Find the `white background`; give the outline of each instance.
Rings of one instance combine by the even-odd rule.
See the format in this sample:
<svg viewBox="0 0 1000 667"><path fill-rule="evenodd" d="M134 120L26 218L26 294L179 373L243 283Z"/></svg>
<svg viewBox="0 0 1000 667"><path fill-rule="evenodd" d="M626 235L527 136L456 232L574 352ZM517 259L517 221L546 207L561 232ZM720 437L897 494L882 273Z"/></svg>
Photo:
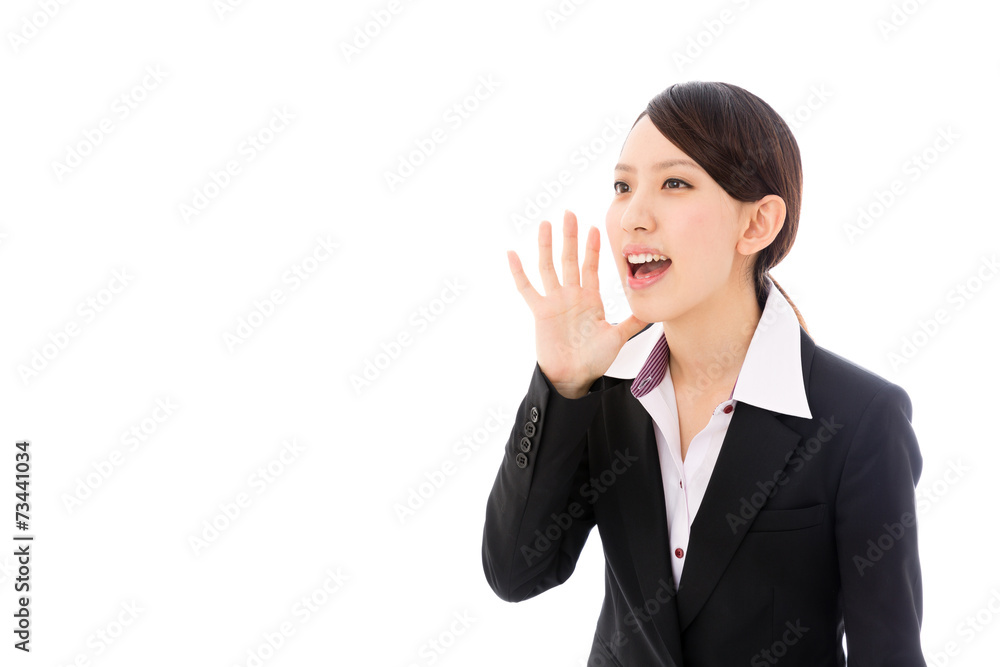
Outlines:
<svg viewBox="0 0 1000 667"><path fill-rule="evenodd" d="M553 220L558 254L563 208L602 230L612 191L611 170L630 126L651 97L677 80L734 82L763 98L792 125L803 155L806 188L797 243L773 273L801 310L816 342L906 388L924 459L919 530L924 587L924 645L930 664L980 665L1000 651L1000 579L996 571L996 337L1000 282L982 262L997 256L997 6L972 2L584 2L555 21L558 3L433 1L348 3L294 2L53 2L11 1L3 9L0 237L0 450L2 659L41 665L252 665L254 652L268 665L584 665L603 595L603 558L596 530L569 582L520 605L501 602L485 584L480 551L485 502L534 364L533 321L510 276L504 251L515 248L537 288L537 224ZM14 442L31 441L32 653L13 650ZM609 321L621 321L628 308L605 252L601 271ZM861 208L874 210L895 179L904 189L859 236L848 236ZM555 198L539 197L564 168L573 182ZM392 188L385 177L413 156L421 164ZM422 488L424 504L403 518L396 509ZM265 319L256 307L276 290L284 297ZM284 624L293 631L274 652L264 642ZM358 388L351 379L378 361L373 381ZM947 319L928 336L920 328L939 309ZM608 144L600 136L609 120L626 128ZM352 55L344 51L366 28L375 35ZM959 308L954 289L967 284L979 290ZM301 451L285 463L273 463L292 439ZM323 602L306 616L296 604L310 595ZM248 337L233 346L226 339L252 319ZM299 284L284 279L295 266L313 271ZM219 188L220 172L234 159L240 170ZM918 344L915 355L893 364L905 341ZM230 520L223 514L242 494L250 501ZM934 138L950 130L955 139L939 152ZM914 171L912 159L926 151L933 163ZM263 486L256 471L269 465L278 472ZM440 129L432 154L416 153ZM318 239L338 245L332 256L319 249ZM979 631L966 620L982 610ZM274 110L294 116L279 126ZM144 440L122 440L135 427Z"/></svg>

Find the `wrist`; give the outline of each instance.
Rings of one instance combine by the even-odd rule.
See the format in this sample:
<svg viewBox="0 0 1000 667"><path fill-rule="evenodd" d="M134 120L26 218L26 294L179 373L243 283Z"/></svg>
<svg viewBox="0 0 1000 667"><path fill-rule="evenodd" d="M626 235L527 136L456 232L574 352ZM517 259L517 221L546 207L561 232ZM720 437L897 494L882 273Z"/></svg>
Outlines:
<svg viewBox="0 0 1000 667"><path fill-rule="evenodd" d="M587 395L593 383L592 381L582 384L553 384L553 386L560 395L569 399L577 399Z"/></svg>

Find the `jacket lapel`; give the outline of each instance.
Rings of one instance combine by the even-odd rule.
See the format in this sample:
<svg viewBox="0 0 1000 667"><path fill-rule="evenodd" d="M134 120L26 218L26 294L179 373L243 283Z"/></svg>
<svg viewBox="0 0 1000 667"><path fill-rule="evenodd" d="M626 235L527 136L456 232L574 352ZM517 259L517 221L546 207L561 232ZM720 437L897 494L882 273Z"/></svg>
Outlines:
<svg viewBox="0 0 1000 667"><path fill-rule="evenodd" d="M704 605L742 541L756 512L747 512L751 518L741 522L741 509L747 501L751 508L766 507L766 496L758 485L774 480L776 474L787 466L786 459L799 443L802 437L782 422L784 416L748 403L737 403L718 458L703 499L691 527L689 544L678 596L678 604L681 632L687 628ZM815 346L814 341L800 328L803 379L808 392L809 371Z"/></svg>
<svg viewBox="0 0 1000 667"><path fill-rule="evenodd" d="M799 443L801 436L782 422L779 415L747 403L738 403L701 505L692 524L687 558L679 586L664 603L664 582L674 587L662 478L652 418L629 391L630 379L608 388L620 393L605 411L608 443L628 443L639 460L633 471L635 475L618 490L619 508L644 602L655 601L647 611L654 619L653 626L676 665L683 664L681 634L690 624L704 605L742 541L752 521L732 524L726 514L739 516L742 498L750 499L760 491L757 482L766 482L786 466L786 457ZM803 379L808 392L810 367L815 343L800 326Z"/></svg>
<svg viewBox="0 0 1000 667"><path fill-rule="evenodd" d="M652 419L641 404L629 391L631 380L626 380L614 388L619 394L606 411L607 440L611 449L627 442L630 452L639 459L629 472L629 478L617 490L618 506L644 604L643 613L649 614L656 632L667 649L675 665L682 665L683 661L676 592L669 560L669 544L662 478Z"/></svg>
<svg viewBox="0 0 1000 667"><path fill-rule="evenodd" d="M678 599L681 631L685 630L703 606L744 538L757 509L766 505L766 495L758 485L774 480L775 474L786 467L786 457L799 443L801 436L781 423L774 413L747 403L737 403L732 419L703 499L692 524Z"/></svg>

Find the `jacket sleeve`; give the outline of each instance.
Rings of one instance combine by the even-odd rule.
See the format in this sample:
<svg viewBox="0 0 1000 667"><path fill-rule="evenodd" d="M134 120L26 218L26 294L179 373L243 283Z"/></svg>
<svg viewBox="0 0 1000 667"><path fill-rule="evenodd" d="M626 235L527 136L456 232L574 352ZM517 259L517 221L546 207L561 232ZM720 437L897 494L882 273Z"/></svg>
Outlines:
<svg viewBox="0 0 1000 667"><path fill-rule="evenodd" d="M919 636L922 617L922 587L917 534L915 491L922 468L922 459L911 423L912 411L910 398L898 384L886 383L875 395L863 414L848 450L835 504L835 524L848 659L848 663L876 667L925 667Z"/></svg>
<svg viewBox="0 0 1000 667"><path fill-rule="evenodd" d="M586 395L575 399L563 398L544 375L536 361L528 390L518 409L500 468L487 501L482 548L484 573L490 586L499 597L512 603L528 599L564 582L572 573L584 544L595 523L593 505L580 495L589 477L587 430L600 407L603 378L597 380Z"/></svg>

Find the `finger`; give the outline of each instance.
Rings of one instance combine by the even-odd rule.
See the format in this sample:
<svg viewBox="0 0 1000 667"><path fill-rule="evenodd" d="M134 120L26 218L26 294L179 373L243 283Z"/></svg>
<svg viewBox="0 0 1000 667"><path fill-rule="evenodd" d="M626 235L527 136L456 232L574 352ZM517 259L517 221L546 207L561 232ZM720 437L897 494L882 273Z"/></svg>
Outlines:
<svg viewBox="0 0 1000 667"><path fill-rule="evenodd" d="M562 265L563 285L580 285L580 276L578 258L577 217L568 209L564 212L563 233Z"/></svg>
<svg viewBox="0 0 1000 667"><path fill-rule="evenodd" d="M560 286L553 264L552 255L551 224L544 219L539 226L538 242L539 250L539 268L546 295L552 295Z"/></svg>
<svg viewBox="0 0 1000 667"><path fill-rule="evenodd" d="M531 284L523 269L518 256L515 251L509 250L507 252L508 264L518 290L521 294L530 309L534 312L535 306L542 298Z"/></svg>
<svg viewBox="0 0 1000 667"><path fill-rule="evenodd" d="M599 258L600 236L599 230L592 225L589 229L585 247L585 254L582 269L582 283L581 285L584 290L592 289L599 292L599 281L598 274Z"/></svg>

